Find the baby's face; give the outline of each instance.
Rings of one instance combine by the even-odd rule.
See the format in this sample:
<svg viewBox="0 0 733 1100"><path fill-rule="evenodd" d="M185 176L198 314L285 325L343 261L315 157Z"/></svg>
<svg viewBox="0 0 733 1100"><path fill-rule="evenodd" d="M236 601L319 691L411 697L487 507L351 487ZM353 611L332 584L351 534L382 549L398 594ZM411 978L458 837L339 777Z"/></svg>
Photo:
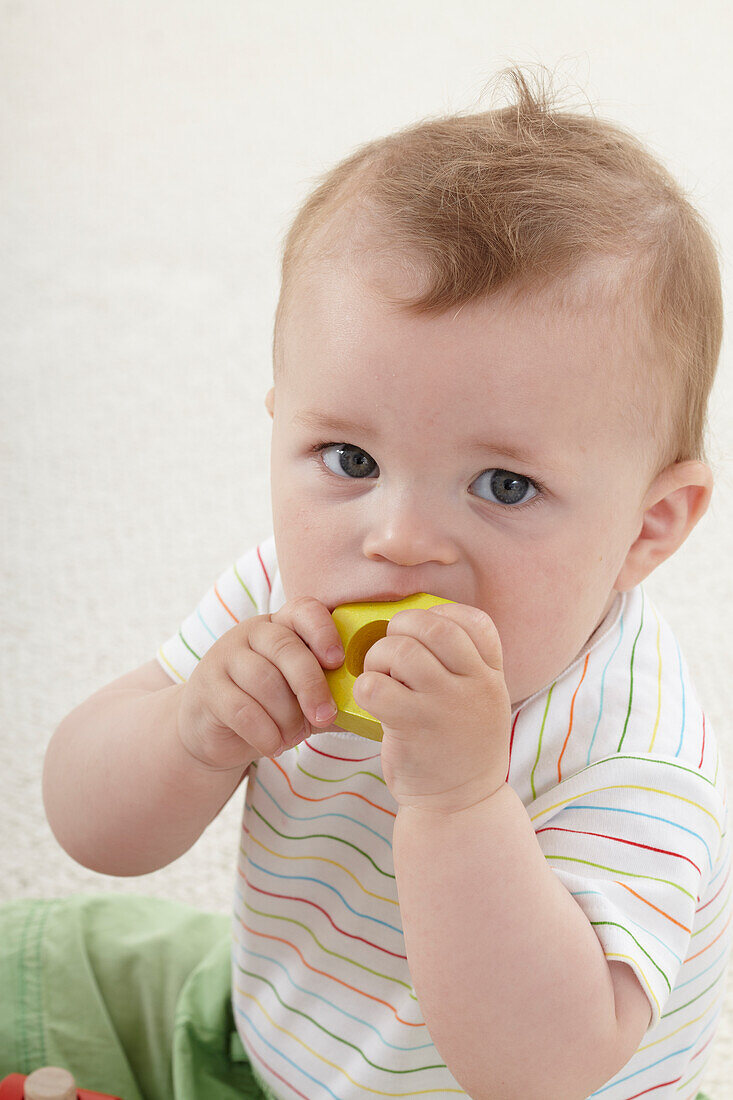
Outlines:
<svg viewBox="0 0 733 1100"><path fill-rule="evenodd" d="M285 599L311 594L332 609L345 602L399 598L423 591L484 609L494 621L502 643L505 677L513 705L551 683L574 659L627 582L622 573L625 556L641 530L644 498L654 471L624 417L624 402L631 394L630 356L621 336L598 311L559 315L534 298L512 308L498 299L468 304L437 317L413 317L382 299L374 287L340 266L322 267L295 299L283 342L284 376L275 389L271 471L273 526Z"/></svg>

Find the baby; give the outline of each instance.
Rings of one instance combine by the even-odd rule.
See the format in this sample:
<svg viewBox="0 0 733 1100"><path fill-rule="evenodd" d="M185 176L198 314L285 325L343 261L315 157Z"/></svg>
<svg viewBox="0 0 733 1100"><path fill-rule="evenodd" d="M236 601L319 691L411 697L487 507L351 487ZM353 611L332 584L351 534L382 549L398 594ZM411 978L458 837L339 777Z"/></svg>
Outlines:
<svg viewBox="0 0 733 1100"><path fill-rule="evenodd" d="M108 685L67 716L49 743L43 798L52 829L65 850L87 867L113 875L142 875L185 853L247 777L231 959L231 999L238 1036L263 1096L279 1098L469 1096L477 1100L695 1098L723 1001L731 912L724 777L716 743L671 630L645 593L642 581L680 546L708 508L713 480L704 452L704 421L722 336L720 276L711 236L677 185L636 139L609 122L557 110L515 70L516 103L505 109L428 121L366 145L325 175L299 212L286 239L274 344L274 385L264 401L272 421L272 537L244 552L149 663ZM346 602L397 600L422 591L452 602L398 613L366 656L353 698L383 724L381 745L339 728L325 674L345 658L331 612Z"/></svg>

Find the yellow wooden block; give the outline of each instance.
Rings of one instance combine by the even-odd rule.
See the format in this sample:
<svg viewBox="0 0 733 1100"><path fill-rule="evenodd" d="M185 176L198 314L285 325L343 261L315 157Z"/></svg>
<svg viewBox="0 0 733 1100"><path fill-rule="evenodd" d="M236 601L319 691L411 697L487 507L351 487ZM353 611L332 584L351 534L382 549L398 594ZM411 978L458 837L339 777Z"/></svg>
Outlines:
<svg viewBox="0 0 733 1100"><path fill-rule="evenodd" d="M332 614L344 648L345 662L336 670L323 670L338 709L333 723L345 729L376 741L382 741L383 731L380 722L355 702L352 692L354 682L364 670L364 658L370 647L380 638L386 636L389 620L401 610L429 608L438 604L454 602L428 593L418 593L398 601L349 603L336 607Z"/></svg>

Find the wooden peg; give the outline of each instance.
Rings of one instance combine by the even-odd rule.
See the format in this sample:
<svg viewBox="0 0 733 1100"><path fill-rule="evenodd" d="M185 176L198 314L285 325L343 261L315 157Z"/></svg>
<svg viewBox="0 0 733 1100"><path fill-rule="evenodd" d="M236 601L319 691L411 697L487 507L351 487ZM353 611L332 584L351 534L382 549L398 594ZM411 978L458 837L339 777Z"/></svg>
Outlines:
<svg viewBox="0 0 733 1100"><path fill-rule="evenodd" d="M29 1075L24 1082L23 1100L76 1100L77 1096L76 1084L73 1075L66 1070L58 1067L44 1067L38 1069Z"/></svg>

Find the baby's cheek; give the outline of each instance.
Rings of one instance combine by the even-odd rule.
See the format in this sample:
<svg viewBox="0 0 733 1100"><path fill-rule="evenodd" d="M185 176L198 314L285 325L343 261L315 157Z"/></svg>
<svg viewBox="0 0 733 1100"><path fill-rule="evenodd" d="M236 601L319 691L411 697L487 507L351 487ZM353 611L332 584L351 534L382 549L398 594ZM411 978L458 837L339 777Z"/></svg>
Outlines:
<svg viewBox="0 0 733 1100"><path fill-rule="evenodd" d="M494 621L501 639L504 675L513 705L549 684L573 658L579 630L576 607L571 594L561 589L562 581L560 576L555 579L546 573L549 582L546 587L534 586L530 592L527 585L521 599L515 599Z"/></svg>

